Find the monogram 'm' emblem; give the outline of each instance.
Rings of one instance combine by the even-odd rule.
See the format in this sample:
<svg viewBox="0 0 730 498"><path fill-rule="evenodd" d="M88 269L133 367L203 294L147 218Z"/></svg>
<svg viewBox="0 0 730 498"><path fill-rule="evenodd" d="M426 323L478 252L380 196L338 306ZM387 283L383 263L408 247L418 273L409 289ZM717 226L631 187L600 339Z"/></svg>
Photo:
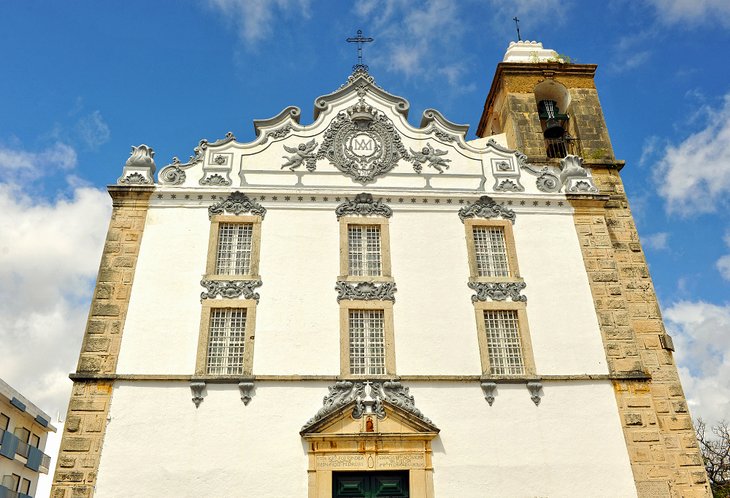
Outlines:
<svg viewBox="0 0 730 498"><path fill-rule="evenodd" d="M373 181L395 167L399 159L410 159L392 122L382 113L362 101L347 111L339 113L332 122L324 135L322 145L317 154L317 159L326 158L337 168L359 182L365 184Z"/></svg>

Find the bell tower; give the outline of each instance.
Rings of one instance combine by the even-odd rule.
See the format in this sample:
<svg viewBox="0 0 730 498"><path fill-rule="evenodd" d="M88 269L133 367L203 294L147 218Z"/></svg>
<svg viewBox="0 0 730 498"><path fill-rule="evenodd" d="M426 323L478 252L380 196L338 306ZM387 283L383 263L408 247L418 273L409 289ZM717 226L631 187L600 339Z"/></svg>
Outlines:
<svg viewBox="0 0 730 498"><path fill-rule="evenodd" d="M498 64L477 131L479 137L504 133L509 147L523 152L530 164L565 170L579 163L592 178L598 191L590 197L575 195L566 189L565 194L573 209L573 217L593 300L638 496L711 496L690 414L673 357L674 346L665 329L656 295L619 173L625 162L615 158L594 81L597 66L592 64L574 64L536 42L511 42L502 62Z"/></svg>
<svg viewBox="0 0 730 498"><path fill-rule="evenodd" d="M502 62L498 65L477 130L477 135L481 137L502 133L506 134L508 145L525 153L532 163L555 162L570 153L583 157L586 162L604 164L615 163L614 153L606 127L594 81L597 66L593 64L572 64L560 57L555 51L546 49L538 42L521 41L511 43Z"/></svg>

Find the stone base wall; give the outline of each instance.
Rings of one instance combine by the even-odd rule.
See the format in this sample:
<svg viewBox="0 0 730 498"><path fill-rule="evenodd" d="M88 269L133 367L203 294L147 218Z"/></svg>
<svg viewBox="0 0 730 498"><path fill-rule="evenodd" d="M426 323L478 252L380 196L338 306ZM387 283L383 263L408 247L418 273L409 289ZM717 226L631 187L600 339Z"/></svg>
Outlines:
<svg viewBox="0 0 730 498"><path fill-rule="evenodd" d="M91 380L93 374L110 374L115 372L132 284L150 197L154 187L121 187L113 186L108 188L113 200L113 210L81 351L69 406L51 493L52 498L85 498L93 495L113 386L111 382Z"/></svg>
<svg viewBox="0 0 730 498"><path fill-rule="evenodd" d="M646 374L646 380L623 380L614 382L615 393L638 493L642 497L667 496L677 497L712 496L671 348L671 340L665 330L653 285L617 169L593 169L593 178L601 193L590 200L568 195L575 210L574 218L606 351L609 369L612 374Z"/></svg>

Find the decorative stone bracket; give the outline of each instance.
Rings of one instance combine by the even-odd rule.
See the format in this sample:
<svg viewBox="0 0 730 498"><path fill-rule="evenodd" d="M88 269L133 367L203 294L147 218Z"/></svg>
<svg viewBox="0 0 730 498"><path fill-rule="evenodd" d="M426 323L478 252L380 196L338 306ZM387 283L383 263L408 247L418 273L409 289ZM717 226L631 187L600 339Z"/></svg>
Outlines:
<svg viewBox="0 0 730 498"><path fill-rule="evenodd" d="M238 385L241 396L241 400L243 401L244 405L248 405L252 398L254 393L254 383L251 381L241 381Z"/></svg>
<svg viewBox="0 0 730 498"><path fill-rule="evenodd" d="M495 400L495 392L498 385L494 382L490 382L484 381L481 383L481 387L484 393L485 400L486 400L490 407Z"/></svg>
<svg viewBox="0 0 730 498"><path fill-rule="evenodd" d="M206 382L197 381L193 381L190 383L190 387L192 395L192 400L197 409L199 407L204 398L204 393L206 386Z"/></svg>
<svg viewBox="0 0 730 498"><path fill-rule="evenodd" d="M543 386L541 382L537 381L527 381L527 388L531 396L532 401L538 406L541 400L542 395L541 392Z"/></svg>

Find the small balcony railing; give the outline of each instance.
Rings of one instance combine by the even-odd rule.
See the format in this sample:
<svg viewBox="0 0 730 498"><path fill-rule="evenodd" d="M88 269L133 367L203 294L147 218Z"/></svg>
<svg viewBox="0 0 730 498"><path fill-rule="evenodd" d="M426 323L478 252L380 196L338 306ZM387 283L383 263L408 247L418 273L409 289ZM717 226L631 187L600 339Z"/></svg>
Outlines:
<svg viewBox="0 0 730 498"><path fill-rule="evenodd" d="M13 459L17 456L23 457L27 463L24 465L32 470L37 470L41 472L47 474L50 469L51 458L37 448L29 444L19 440L16 435L0 429L0 454L8 458ZM9 446L10 450L3 452L4 447L3 442ZM36 461L38 465L37 469L35 467ZM0 498L4 498L1 493ZM14 447L14 451L11 449Z"/></svg>
<svg viewBox="0 0 730 498"><path fill-rule="evenodd" d="M582 155L581 150L580 141L567 135L563 137L555 139L544 139L548 158L557 158L561 159L570 154L575 155Z"/></svg>

